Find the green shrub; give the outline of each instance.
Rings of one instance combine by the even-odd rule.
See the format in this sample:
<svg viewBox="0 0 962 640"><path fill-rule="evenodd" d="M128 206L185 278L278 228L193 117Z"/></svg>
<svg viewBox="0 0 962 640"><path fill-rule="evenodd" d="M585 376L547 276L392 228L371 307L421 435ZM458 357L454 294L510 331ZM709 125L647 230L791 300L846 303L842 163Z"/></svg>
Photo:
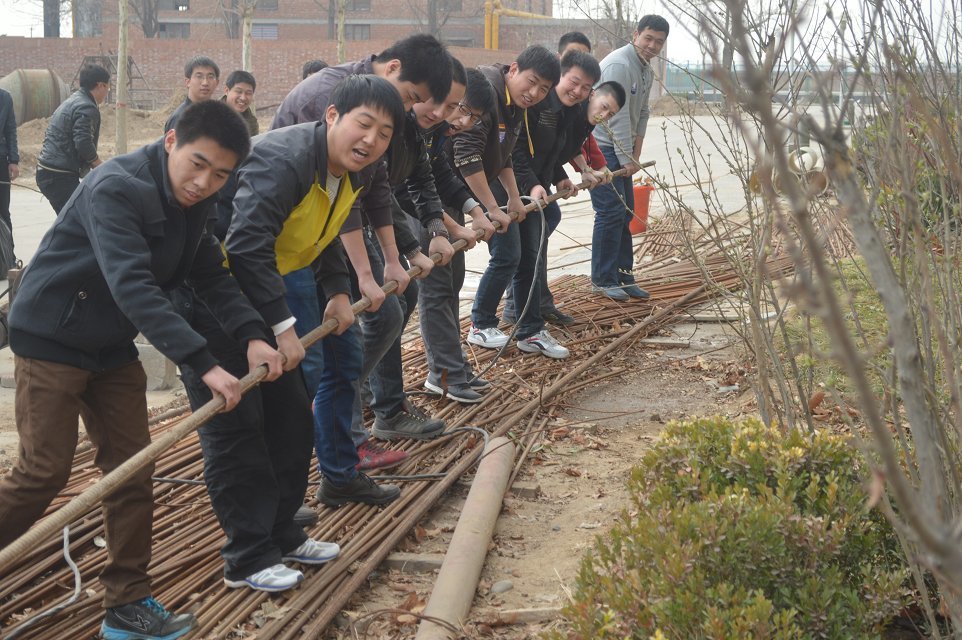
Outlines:
<svg viewBox="0 0 962 640"><path fill-rule="evenodd" d="M599 538L582 565L573 602L565 610L571 628L550 638L774 638L876 638L882 625L900 611L910 595L908 572L890 525L874 511L866 512L859 456L842 438L824 432L809 437L796 431L785 436L753 419L736 424L717 418L670 424L658 444L647 454L630 479L632 509L621 514L607 539Z"/></svg>

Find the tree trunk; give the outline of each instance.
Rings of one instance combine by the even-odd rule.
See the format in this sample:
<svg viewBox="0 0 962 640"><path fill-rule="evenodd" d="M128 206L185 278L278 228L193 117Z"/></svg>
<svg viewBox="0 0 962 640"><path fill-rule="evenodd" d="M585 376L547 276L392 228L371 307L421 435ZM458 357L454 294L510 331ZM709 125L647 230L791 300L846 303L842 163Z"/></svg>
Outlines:
<svg viewBox="0 0 962 640"><path fill-rule="evenodd" d="M60 5L58 0L43 0L43 16L44 38L60 38Z"/></svg>
<svg viewBox="0 0 962 640"><path fill-rule="evenodd" d="M101 3L94 0L74 0L72 13L73 21L73 37L78 38L95 37L101 35L102 31L101 14Z"/></svg>
<svg viewBox="0 0 962 640"><path fill-rule="evenodd" d="M254 5L245 3L242 18L242 69L252 73L252 26L254 9Z"/></svg>
<svg viewBox="0 0 962 640"><path fill-rule="evenodd" d="M337 60L339 64L344 63L346 58L345 49L345 22L346 0L336 0L337 4Z"/></svg>
<svg viewBox="0 0 962 640"><path fill-rule="evenodd" d="M116 151L118 155L127 153L127 121L129 90L128 57L128 11L127 0L118 0L118 41L117 74L116 135Z"/></svg>

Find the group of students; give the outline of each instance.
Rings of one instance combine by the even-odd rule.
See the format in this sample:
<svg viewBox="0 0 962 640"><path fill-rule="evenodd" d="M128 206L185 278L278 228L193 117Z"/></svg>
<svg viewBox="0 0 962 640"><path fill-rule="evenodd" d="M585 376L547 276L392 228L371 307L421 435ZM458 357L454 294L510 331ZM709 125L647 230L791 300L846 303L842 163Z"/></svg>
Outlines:
<svg viewBox="0 0 962 640"><path fill-rule="evenodd" d="M413 35L366 59L309 72L279 106L269 131L250 140L251 127L240 114L250 108L255 79L236 71L226 100L212 100L220 71L208 58L194 58L184 70L188 93L157 142L106 162L79 182L24 272L9 318L11 348L15 355L20 458L0 483L0 547L11 543L36 521L68 480L80 416L98 452L96 463L106 474L148 443L145 377L133 341L138 332L178 365L193 409L220 395L226 407L199 430L208 494L227 539L222 551L226 586L278 592L299 585L304 573L289 564L318 565L337 557L339 545L309 538L302 526L317 521L317 513L304 506L312 448L323 480L315 496L323 505L388 504L400 495L398 486L375 483L364 471L398 465L408 454L379 447L376 440L435 438L447 427L412 404L404 393L399 336L417 303L429 369L425 389L461 402L478 402L491 383L475 374L462 348L457 301L466 269L452 241L487 241L491 256L474 304L468 343L500 349L509 338L498 330L497 305L510 285L519 349L558 358L568 353L545 329L546 320L565 321L548 292L544 264L547 239L562 217L556 203L525 213L526 202L543 201L552 188L577 192L563 165L572 160L593 192L608 188L622 201L616 214L627 224L623 189L599 163L592 167L582 154L596 125L647 101L647 88L627 70L595 61L583 33L563 36L557 53L531 45L512 63L467 69L430 35ZM192 615L171 613L151 598L149 575L153 468L149 464L103 502L109 559L100 578L105 588L103 638L179 638L197 624ZM645 16L627 48L644 68L667 38L668 23L658 16ZM636 170L644 129L632 115L626 146L597 136L601 155ZM238 379L262 364L268 369L262 385L241 396ZM305 351L300 338L330 318L338 328ZM614 283L594 279L609 298L634 286L625 273ZM365 295L371 304L357 319L350 303ZM376 415L370 433L361 418L366 403ZM385 296L380 285L396 280L398 296ZM422 268L416 283L406 273L409 265Z"/></svg>

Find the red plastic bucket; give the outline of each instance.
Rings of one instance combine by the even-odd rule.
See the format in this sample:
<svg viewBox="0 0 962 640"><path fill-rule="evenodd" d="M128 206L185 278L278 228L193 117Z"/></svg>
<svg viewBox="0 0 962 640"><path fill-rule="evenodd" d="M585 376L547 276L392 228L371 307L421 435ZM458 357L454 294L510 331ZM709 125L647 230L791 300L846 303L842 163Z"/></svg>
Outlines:
<svg viewBox="0 0 962 640"><path fill-rule="evenodd" d="M654 189L654 185L644 184L639 184L634 186L634 215L631 219L629 225L629 230L632 235L637 235L643 233L647 230L647 224L651 194Z"/></svg>

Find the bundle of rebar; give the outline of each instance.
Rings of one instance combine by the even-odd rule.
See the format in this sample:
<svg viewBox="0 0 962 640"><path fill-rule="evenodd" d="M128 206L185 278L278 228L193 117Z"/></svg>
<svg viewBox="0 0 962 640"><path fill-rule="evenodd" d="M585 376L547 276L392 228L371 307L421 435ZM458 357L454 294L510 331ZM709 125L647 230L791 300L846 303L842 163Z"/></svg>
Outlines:
<svg viewBox="0 0 962 640"><path fill-rule="evenodd" d="M219 551L224 539L203 487L203 461L196 433L187 437L157 460L155 475L195 483L156 482L152 566L154 596L172 610L195 612L200 627L193 637L259 637L279 640L320 636L356 590L461 476L472 471L484 442L475 431L459 431L428 442L405 441L391 445L411 455L393 474L445 474L405 483L400 499L383 508L356 504L335 510L318 506L311 490L307 503L320 511L320 522L309 530L309 536L341 544L341 557L321 568L305 568L305 580L297 589L279 594L225 588ZM562 363L508 348L485 377L495 382L481 403L467 406L434 398L426 409L447 421L449 431L469 424L492 434L513 436L526 451L537 434L559 413L565 397L622 371L613 366L615 357L640 338L686 318L685 310L739 287L740 278L729 254L712 242L699 244L697 261L660 251L646 263L639 283L652 294L648 302L617 303L592 293L587 277L568 275L554 280L551 287L557 301L577 322L562 333L572 355ZM93 636L102 618L102 590L95 578L106 559L101 508L96 507L71 526L69 551L79 568L84 588L78 600L28 632L25 637L55 640ZM74 587L71 571L66 567L60 539L51 539L28 553L0 581L0 623L6 631L45 608L65 600ZM78 451L68 485L47 511L48 515L99 478L92 448ZM415 337L403 343L405 380L411 391L418 389L428 373L421 340ZM496 357L492 350L468 348L476 369L483 368ZM769 274L790 273L792 266L787 256L770 257ZM155 438L179 423L174 419L151 429Z"/></svg>

